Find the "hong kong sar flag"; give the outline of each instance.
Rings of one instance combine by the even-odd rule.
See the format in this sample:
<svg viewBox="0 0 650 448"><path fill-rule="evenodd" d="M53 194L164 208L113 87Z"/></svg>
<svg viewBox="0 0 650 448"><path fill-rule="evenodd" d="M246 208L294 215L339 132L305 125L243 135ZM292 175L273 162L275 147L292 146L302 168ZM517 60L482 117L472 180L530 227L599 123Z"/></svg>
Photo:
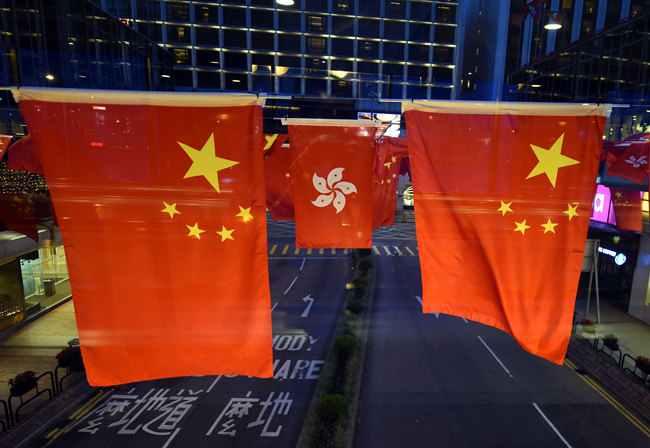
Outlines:
<svg viewBox="0 0 650 448"><path fill-rule="evenodd" d="M300 248L372 248L372 184L375 126L373 121L296 119L287 121L292 152L290 174L293 180L296 233L296 246Z"/></svg>
<svg viewBox="0 0 650 448"><path fill-rule="evenodd" d="M175 376L225 374L272 377L271 318L266 249L266 228L263 165L262 107L253 95L232 95L97 91L53 89L19 89L15 93L44 171L57 212L68 263L82 353L89 383L101 386Z"/></svg>
<svg viewBox="0 0 650 448"><path fill-rule="evenodd" d="M570 337L573 313L601 150L603 127L609 111L607 107L553 104L417 102L404 105L414 190L416 226L423 285L423 311L453 314L499 328L511 334L525 350L559 364L563 362Z"/></svg>

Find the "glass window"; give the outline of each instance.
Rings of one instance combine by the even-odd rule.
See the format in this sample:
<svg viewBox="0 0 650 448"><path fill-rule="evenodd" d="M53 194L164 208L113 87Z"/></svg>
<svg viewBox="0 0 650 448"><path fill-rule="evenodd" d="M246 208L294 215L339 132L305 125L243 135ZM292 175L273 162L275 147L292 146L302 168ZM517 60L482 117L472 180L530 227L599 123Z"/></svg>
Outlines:
<svg viewBox="0 0 650 448"><path fill-rule="evenodd" d="M319 79L305 78L305 88L307 93L308 91L310 95L321 95L323 96L327 94L327 81L324 79Z"/></svg>
<svg viewBox="0 0 650 448"><path fill-rule="evenodd" d="M224 52L224 60L225 68L229 69L244 70L248 70L247 61L247 53L228 52Z"/></svg>
<svg viewBox="0 0 650 448"><path fill-rule="evenodd" d="M246 8L227 7L223 7L223 24L227 26L237 26L246 27Z"/></svg>
<svg viewBox="0 0 650 448"><path fill-rule="evenodd" d="M386 17L402 19L405 18L406 6L406 0L385 0L385 9Z"/></svg>
<svg viewBox="0 0 650 448"><path fill-rule="evenodd" d="M160 1L148 1L137 1L137 17L142 18L160 19L161 15Z"/></svg>
<svg viewBox="0 0 650 448"><path fill-rule="evenodd" d="M434 62L445 63L453 63L454 52L454 48L436 46L434 49Z"/></svg>
<svg viewBox="0 0 650 448"><path fill-rule="evenodd" d="M333 12L348 13L354 13L354 4L353 0L333 0Z"/></svg>
<svg viewBox="0 0 650 448"><path fill-rule="evenodd" d="M444 43L454 43L455 39L455 27L449 26L436 25L434 31L434 41Z"/></svg>
<svg viewBox="0 0 650 448"><path fill-rule="evenodd" d="M384 37L392 39L404 40L405 26L403 22L390 21L384 20Z"/></svg>
<svg viewBox="0 0 650 448"><path fill-rule="evenodd" d="M379 70L379 65L376 63L361 61L359 61L357 65L357 71L360 73L377 74Z"/></svg>
<svg viewBox="0 0 650 448"><path fill-rule="evenodd" d="M218 7L213 6L195 5L195 18L197 23L218 23Z"/></svg>
<svg viewBox="0 0 650 448"><path fill-rule="evenodd" d="M273 15L273 11L269 10L264 10L250 9L251 19L251 26L257 28L268 28L272 29L274 26Z"/></svg>
<svg viewBox="0 0 650 448"><path fill-rule="evenodd" d="M353 56L353 49L354 39L346 39L332 38L332 54L342 56Z"/></svg>
<svg viewBox="0 0 650 448"><path fill-rule="evenodd" d="M387 75L391 75L392 79L394 77L402 77L404 64L383 63L383 73Z"/></svg>
<svg viewBox="0 0 650 448"><path fill-rule="evenodd" d="M621 10L621 6L622 0L608 0L606 7L605 24L605 28L620 21Z"/></svg>
<svg viewBox="0 0 650 448"><path fill-rule="evenodd" d="M581 37L592 33L595 29L595 24L598 11L598 0L585 0L583 4L582 19L581 33Z"/></svg>
<svg viewBox="0 0 650 448"><path fill-rule="evenodd" d="M384 43L383 50L383 57L386 59L395 59L404 60L404 44L388 43Z"/></svg>
<svg viewBox="0 0 650 448"><path fill-rule="evenodd" d="M348 60L336 59L332 59L330 62L330 66L332 70L352 71L353 69L353 62Z"/></svg>
<svg viewBox="0 0 650 448"><path fill-rule="evenodd" d="M279 76L279 92L288 94L297 93L301 93L301 79L299 78L287 76Z"/></svg>
<svg viewBox="0 0 650 448"><path fill-rule="evenodd" d="M278 29L284 31L301 31L300 14L295 13L291 12L278 11Z"/></svg>
<svg viewBox="0 0 650 448"><path fill-rule="evenodd" d="M352 83L348 81L336 79L331 80L331 96L348 97L352 97Z"/></svg>
<svg viewBox="0 0 650 448"><path fill-rule="evenodd" d="M306 51L313 53L325 53L327 48L327 42L325 38L317 37L313 37L309 36L311 37L307 37L306 44Z"/></svg>
<svg viewBox="0 0 650 448"><path fill-rule="evenodd" d="M173 48L174 60L175 64L186 65L191 65L191 57L190 50L188 49L181 49L175 48L174 50Z"/></svg>
<svg viewBox="0 0 650 448"><path fill-rule="evenodd" d="M252 76L253 86L253 91L260 92L273 92L273 76L272 72L268 71L269 72L257 72Z"/></svg>
<svg viewBox="0 0 650 448"><path fill-rule="evenodd" d="M177 3L166 3L166 14L167 20L182 21L189 21L189 4Z"/></svg>
<svg viewBox="0 0 650 448"><path fill-rule="evenodd" d="M225 89L230 90L247 90L247 79L246 75L235 74L231 74L227 73L225 76Z"/></svg>
<svg viewBox="0 0 650 448"><path fill-rule="evenodd" d="M433 82L440 83L451 83L453 78L453 69L449 68L441 67L432 67L432 74Z"/></svg>
<svg viewBox="0 0 650 448"><path fill-rule="evenodd" d="M246 32L237 30L223 30L224 38L224 45L227 47L233 47L246 48L247 44L246 43Z"/></svg>
<svg viewBox="0 0 650 448"><path fill-rule="evenodd" d="M427 98L427 89L426 85L407 85L407 89L406 98L416 98L414 99L420 98L422 99Z"/></svg>
<svg viewBox="0 0 650 448"><path fill-rule="evenodd" d="M379 57L379 43L375 41L363 41L359 40L358 43L358 53L359 57L373 58L378 59Z"/></svg>
<svg viewBox="0 0 650 448"><path fill-rule="evenodd" d="M426 83L428 75L428 67L424 66L408 65L407 70L407 82L413 82Z"/></svg>
<svg viewBox="0 0 650 448"><path fill-rule="evenodd" d="M429 47L428 45L422 45L410 44L408 48L408 54L410 60L421 61L428 61ZM435 54L435 48L434 51Z"/></svg>
<svg viewBox="0 0 650 448"><path fill-rule="evenodd" d="M345 35L353 35L354 31L354 18L349 17L332 16L332 34Z"/></svg>
<svg viewBox="0 0 650 448"><path fill-rule="evenodd" d="M300 68L301 64L300 61L300 57L283 56L279 56L278 60L279 62L278 63L280 66L296 68Z"/></svg>
<svg viewBox="0 0 650 448"><path fill-rule="evenodd" d="M379 36L380 22L379 20L365 19L359 19L358 23L359 29L359 36L376 38Z"/></svg>
<svg viewBox="0 0 650 448"><path fill-rule="evenodd" d="M251 0L251 4L257 6L264 6L271 7L276 6L274 0ZM245 0L238 1L242 4L245 4Z"/></svg>
<svg viewBox="0 0 650 448"><path fill-rule="evenodd" d="M300 52L300 35L278 34L278 47L279 51L283 51Z"/></svg>
<svg viewBox="0 0 650 448"><path fill-rule="evenodd" d="M309 58L309 57L305 59L305 67L307 68L316 69L320 71L325 71L327 68L327 62L325 59L313 58Z"/></svg>
<svg viewBox="0 0 650 448"><path fill-rule="evenodd" d="M274 50L274 33L258 32L251 32L251 36L252 48L259 49Z"/></svg>
<svg viewBox="0 0 650 448"><path fill-rule="evenodd" d="M220 89L220 74L217 72L212 72L198 71L197 75L197 79L198 87L201 88L212 89L216 90Z"/></svg>
<svg viewBox="0 0 650 448"><path fill-rule="evenodd" d="M456 5L449 5L437 4L435 10L435 14L434 21L438 22L449 23L455 23L456 19Z"/></svg>
<svg viewBox="0 0 650 448"><path fill-rule="evenodd" d="M418 1L412 0L411 5L411 11L410 16L411 20L429 21L431 16L431 3L427 2Z"/></svg>
<svg viewBox="0 0 650 448"><path fill-rule="evenodd" d="M192 74L192 70L180 70L174 69L173 73L174 79L174 83L176 86L193 87Z"/></svg>
<svg viewBox="0 0 650 448"><path fill-rule="evenodd" d="M202 27L195 27L195 37L197 45L204 45L216 47L220 47L219 40L219 34L218 29L214 28Z"/></svg>
<svg viewBox="0 0 650 448"><path fill-rule="evenodd" d="M213 68L219 68L219 51L196 50L196 62L197 66L201 66Z"/></svg>
<svg viewBox="0 0 650 448"><path fill-rule="evenodd" d="M327 12L327 0L305 0L305 9L311 11L318 11Z"/></svg>
<svg viewBox="0 0 650 448"><path fill-rule="evenodd" d="M261 53L256 53L251 55L252 65L263 66L269 67L268 70L274 65L274 59L273 55L269 54Z"/></svg>
<svg viewBox="0 0 650 448"><path fill-rule="evenodd" d="M327 16L321 15L313 15L311 14L306 16L306 31L323 32L327 29Z"/></svg>
<svg viewBox="0 0 650 448"><path fill-rule="evenodd" d="M182 26L167 25L167 37L169 42L186 43L190 43L191 39L190 32L191 28Z"/></svg>

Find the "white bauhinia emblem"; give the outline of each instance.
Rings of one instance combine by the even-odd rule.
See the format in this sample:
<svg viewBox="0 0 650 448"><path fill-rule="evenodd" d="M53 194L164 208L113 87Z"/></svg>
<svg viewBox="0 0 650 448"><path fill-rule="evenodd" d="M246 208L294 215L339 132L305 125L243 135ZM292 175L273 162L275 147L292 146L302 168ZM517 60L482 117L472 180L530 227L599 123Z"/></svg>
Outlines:
<svg viewBox="0 0 650 448"><path fill-rule="evenodd" d="M316 190L321 193L312 203L318 207L325 207L331 204L335 207L337 214L342 211L346 204L345 194L356 193L357 189L355 185L349 182L341 181L344 168L337 167L332 170L327 177L327 182L321 177L314 173L313 178L313 183Z"/></svg>
<svg viewBox="0 0 650 448"><path fill-rule="evenodd" d="M640 165L648 164L648 161L646 160L646 156L642 156L638 159L633 155L624 161L627 163L632 165L636 168L642 166Z"/></svg>

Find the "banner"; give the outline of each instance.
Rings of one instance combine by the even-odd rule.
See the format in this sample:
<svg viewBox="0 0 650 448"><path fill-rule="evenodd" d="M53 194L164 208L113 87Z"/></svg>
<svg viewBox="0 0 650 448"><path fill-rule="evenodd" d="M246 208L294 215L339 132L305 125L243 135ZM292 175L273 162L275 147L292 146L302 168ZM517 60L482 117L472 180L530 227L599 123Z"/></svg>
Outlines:
<svg viewBox="0 0 650 448"><path fill-rule="evenodd" d="M67 258L83 358L90 385L103 386L168 377L219 374L272 377L271 318L268 273L263 167L262 107L254 95L234 95L38 89L20 89L14 92L41 161L58 217Z"/></svg>
<svg viewBox="0 0 650 448"><path fill-rule="evenodd" d="M511 334L525 350L559 364L563 362L571 332L573 312L599 163L604 122L609 111L606 107L529 103L498 103L417 102L402 104L405 115L414 191L416 226L423 285L423 311L452 314L499 328Z"/></svg>

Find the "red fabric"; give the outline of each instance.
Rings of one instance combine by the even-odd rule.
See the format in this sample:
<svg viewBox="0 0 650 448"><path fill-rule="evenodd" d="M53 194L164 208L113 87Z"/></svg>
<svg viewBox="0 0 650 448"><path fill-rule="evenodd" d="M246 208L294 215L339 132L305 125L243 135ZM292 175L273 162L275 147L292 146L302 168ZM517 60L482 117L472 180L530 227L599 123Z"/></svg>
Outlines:
<svg viewBox="0 0 650 448"><path fill-rule="evenodd" d="M290 174L293 179L296 228L296 247L301 248L372 248L372 180L374 145L374 128L364 127L314 126L289 125L292 159Z"/></svg>
<svg viewBox="0 0 650 448"><path fill-rule="evenodd" d="M30 200L26 193L10 193L0 194L0 221L2 221L7 229L23 234L38 243L39 242L38 231Z"/></svg>
<svg viewBox="0 0 650 448"><path fill-rule="evenodd" d="M136 92L121 94L122 104L95 105L86 103L22 100L19 105L43 166L59 221L68 263L82 352L89 383L100 386L176 376L221 374L272 377L271 322L264 196L261 106L206 107L192 106L205 98L197 94L195 102L185 94L173 104L155 105L161 95ZM132 104L144 95L151 95L146 105Z"/></svg>
<svg viewBox="0 0 650 448"><path fill-rule="evenodd" d="M4 135L0 135L0 158L1 160L12 139L12 136Z"/></svg>
<svg viewBox="0 0 650 448"><path fill-rule="evenodd" d="M642 213L642 204L641 193L638 191L615 189L611 188L611 196L613 205L617 228L623 230L629 230L643 232Z"/></svg>
<svg viewBox="0 0 650 448"><path fill-rule="evenodd" d="M264 164L266 184L266 205L274 221L291 220L295 220L293 196L292 181L289 169L291 160L291 155L290 148L282 145L287 138L287 134L280 134L274 141L272 147L265 152L265 159Z"/></svg>
<svg viewBox="0 0 650 448"><path fill-rule="evenodd" d="M381 226L392 226L394 221L396 206L396 196L398 184L399 171L402 159L407 154L406 137L401 137L393 138L389 137L385 137L376 141L375 146L375 171L373 177L372 199L373 207L373 228L377 228Z"/></svg>
<svg viewBox="0 0 650 448"><path fill-rule="evenodd" d="M8 151L7 170L17 170L29 172L34 174L43 175L41 164L35 152L31 135L26 135L9 147Z"/></svg>
<svg viewBox="0 0 650 448"><path fill-rule="evenodd" d="M573 312L599 163L604 118L570 116L492 115L431 113L408 109L405 114L412 170L417 234L423 285L423 311L457 315L499 328L511 334L525 350L559 364L563 361L570 336ZM539 173L538 153L542 159L553 153L552 149L580 163L558 168L556 177L551 169Z"/></svg>
<svg viewBox="0 0 650 448"><path fill-rule="evenodd" d="M607 173L608 176L618 176L632 181L640 185L648 175L648 152L650 147L650 143L646 142L632 142L620 152L612 163Z"/></svg>
<svg viewBox="0 0 650 448"><path fill-rule="evenodd" d="M264 134L264 143L263 150L266 156L271 153L278 148L282 147L282 146L288 138L288 134Z"/></svg>

